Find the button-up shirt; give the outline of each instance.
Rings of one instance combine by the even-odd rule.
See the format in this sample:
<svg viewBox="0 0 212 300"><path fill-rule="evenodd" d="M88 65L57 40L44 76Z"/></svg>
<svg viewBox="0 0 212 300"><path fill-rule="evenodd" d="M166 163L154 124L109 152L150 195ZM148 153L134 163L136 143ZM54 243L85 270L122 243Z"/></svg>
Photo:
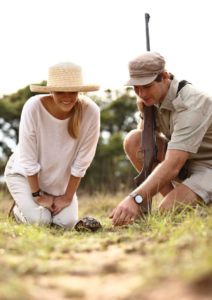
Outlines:
<svg viewBox="0 0 212 300"><path fill-rule="evenodd" d="M196 89L190 84L185 85L177 95L177 92L179 81L174 78L171 82L171 84L167 94L161 105L157 107L157 116L156 114L157 125L162 133L166 136L169 141L168 144L168 149L181 150L191 153L189 159L195 162L212 167L212 97Z"/></svg>

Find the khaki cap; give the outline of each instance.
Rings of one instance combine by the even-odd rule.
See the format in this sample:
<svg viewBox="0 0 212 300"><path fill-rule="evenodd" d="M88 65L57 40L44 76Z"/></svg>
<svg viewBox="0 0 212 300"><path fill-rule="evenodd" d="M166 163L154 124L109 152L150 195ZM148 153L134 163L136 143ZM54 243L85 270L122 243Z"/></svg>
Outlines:
<svg viewBox="0 0 212 300"><path fill-rule="evenodd" d="M129 70L130 79L128 81L125 85L128 86L133 86L146 85L150 83L155 80L158 75L159 74L163 71L164 71L165 64L165 60L163 56L156 52L146 52L141 55L130 61L128 66Z"/></svg>

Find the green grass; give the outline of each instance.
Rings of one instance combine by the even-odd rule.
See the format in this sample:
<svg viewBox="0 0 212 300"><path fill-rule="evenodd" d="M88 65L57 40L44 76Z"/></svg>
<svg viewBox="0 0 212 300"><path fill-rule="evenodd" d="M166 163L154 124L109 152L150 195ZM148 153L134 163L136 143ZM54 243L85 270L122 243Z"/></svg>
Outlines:
<svg viewBox="0 0 212 300"><path fill-rule="evenodd" d="M195 292L195 299L203 299L203 294L207 298L211 292L212 274L212 207L199 207L195 209L186 209L178 214L172 212L165 216L158 214L155 208L151 216L132 225L114 229L108 216L113 207L122 199L123 195L109 195L83 196L80 200L80 216L91 215L102 221L103 229L95 233L58 230L53 228L24 225L18 225L6 216L10 201L7 194L2 192L0 196L1 201L0 210L0 296L0 300L24 300L51 299L55 300L72 299L117 299L121 300L154 299L179 299L186 296L189 300Z"/></svg>

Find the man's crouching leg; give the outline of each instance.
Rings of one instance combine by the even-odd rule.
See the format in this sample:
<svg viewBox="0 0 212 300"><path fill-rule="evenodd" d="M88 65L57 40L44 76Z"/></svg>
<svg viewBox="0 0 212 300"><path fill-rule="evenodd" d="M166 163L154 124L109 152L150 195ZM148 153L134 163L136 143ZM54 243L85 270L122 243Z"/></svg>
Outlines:
<svg viewBox="0 0 212 300"><path fill-rule="evenodd" d="M177 186L171 191L167 194L159 206L159 210L162 212L166 212L179 208L184 208L187 206L195 206L196 204L201 202L201 200L199 196L190 189L190 188L183 184L180 184Z"/></svg>
<svg viewBox="0 0 212 300"><path fill-rule="evenodd" d="M126 136L123 143L123 147L126 154L132 164L137 171L139 172L142 170L143 164L143 155L141 141L141 132L143 132L139 129L135 129L135 130L130 131Z"/></svg>
<svg viewBox="0 0 212 300"><path fill-rule="evenodd" d="M137 171L139 172L141 171L143 167L144 157L142 149L142 143L141 138L142 130L140 129L136 129L131 131L130 131L126 136L124 140L123 147L126 154L132 164ZM159 162L163 161L165 156L166 150L166 142L163 137L158 134L157 135L156 140L158 151L157 156L157 160L158 162L154 164L155 168ZM166 196L173 188L172 184L170 183L165 186L159 191L163 196Z"/></svg>

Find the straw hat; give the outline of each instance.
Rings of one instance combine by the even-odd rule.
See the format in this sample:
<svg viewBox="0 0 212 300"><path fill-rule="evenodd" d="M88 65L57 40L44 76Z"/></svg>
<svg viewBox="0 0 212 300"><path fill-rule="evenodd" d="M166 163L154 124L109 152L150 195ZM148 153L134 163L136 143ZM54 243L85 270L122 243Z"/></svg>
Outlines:
<svg viewBox="0 0 212 300"><path fill-rule="evenodd" d="M33 92L39 92L43 93L48 92L82 92L95 91L99 89L99 85L89 84L84 84L83 82L82 75L82 71L80 66L73 63L65 62L66 63L61 63L51 66L48 71L48 79L47 84L46 86L36 85L34 84L30 85L30 90Z"/></svg>

